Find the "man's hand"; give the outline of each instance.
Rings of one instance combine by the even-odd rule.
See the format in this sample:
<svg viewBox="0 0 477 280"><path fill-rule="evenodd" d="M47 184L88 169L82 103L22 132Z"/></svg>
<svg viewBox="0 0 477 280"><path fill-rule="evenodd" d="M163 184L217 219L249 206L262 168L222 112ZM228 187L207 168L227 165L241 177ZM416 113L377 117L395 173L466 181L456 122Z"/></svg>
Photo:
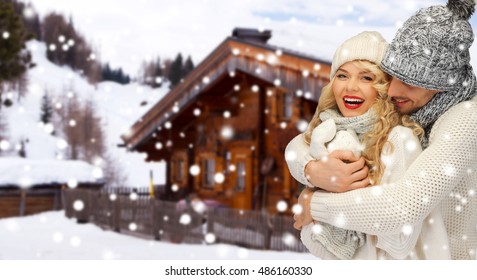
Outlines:
<svg viewBox="0 0 477 280"><path fill-rule="evenodd" d="M342 151L338 150L329 154L326 159L311 161L305 166L305 174L309 182L315 186L330 192L344 192L355 189L366 187L371 183L368 177L368 168L363 157L359 158L354 155L351 151Z"/></svg>
<svg viewBox="0 0 477 280"><path fill-rule="evenodd" d="M300 230L302 229L302 227L307 225L313 222L313 219L311 215L310 208L311 199L314 192L309 189L310 188L305 188L301 193L298 199L298 203L301 207L301 211L298 212L300 213L296 213L293 217L295 221L294 225L293 225L295 229Z"/></svg>

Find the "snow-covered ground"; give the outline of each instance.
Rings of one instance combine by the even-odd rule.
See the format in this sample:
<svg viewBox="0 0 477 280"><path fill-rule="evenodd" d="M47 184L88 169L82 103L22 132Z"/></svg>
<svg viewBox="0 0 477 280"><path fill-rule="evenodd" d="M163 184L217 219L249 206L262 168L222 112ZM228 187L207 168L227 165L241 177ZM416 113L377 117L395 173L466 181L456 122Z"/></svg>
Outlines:
<svg viewBox="0 0 477 280"><path fill-rule="evenodd" d="M77 224L74 219L65 218L63 211L52 211L30 216L14 218L0 219L0 259L7 260L95 260L110 259L133 260L199 260L203 259L216 260L230 259L241 260L257 259L272 260L311 260L317 258L307 253L301 253L253 250L225 244L201 245L177 244L143 239L103 230L93 224Z"/></svg>

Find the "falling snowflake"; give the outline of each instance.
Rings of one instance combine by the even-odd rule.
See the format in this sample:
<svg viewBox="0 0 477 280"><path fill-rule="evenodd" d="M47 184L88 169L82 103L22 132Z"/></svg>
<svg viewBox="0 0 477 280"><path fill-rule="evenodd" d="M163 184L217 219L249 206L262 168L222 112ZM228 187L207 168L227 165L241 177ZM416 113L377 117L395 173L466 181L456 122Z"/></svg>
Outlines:
<svg viewBox="0 0 477 280"><path fill-rule="evenodd" d="M221 134L222 138L226 139L227 140L231 139L234 135L234 131L232 127L230 126L224 126L221 130Z"/></svg>
<svg viewBox="0 0 477 280"><path fill-rule="evenodd" d="M115 194L110 194L109 198L111 201L115 201L117 199L117 195Z"/></svg>
<svg viewBox="0 0 477 280"><path fill-rule="evenodd" d="M191 223L191 219L192 220L190 215L188 214L183 214L180 216L179 223L183 225L187 225Z"/></svg>
<svg viewBox="0 0 477 280"><path fill-rule="evenodd" d="M4 140L0 141L0 150L5 151L9 149L10 149L10 144L7 140Z"/></svg>
<svg viewBox="0 0 477 280"><path fill-rule="evenodd" d="M286 122L282 122L281 121L280 126L282 129L286 129L287 127L287 123Z"/></svg>
<svg viewBox="0 0 477 280"><path fill-rule="evenodd" d="M233 164L232 163L229 167L229 171L234 172L236 170L236 166Z"/></svg>
<svg viewBox="0 0 477 280"><path fill-rule="evenodd" d="M72 178L73 179L69 179L67 183L68 187L71 188L76 188L78 185L78 181L76 179Z"/></svg>
<svg viewBox="0 0 477 280"><path fill-rule="evenodd" d="M345 223L346 225L346 220L344 215L345 214L341 213L335 218L335 224L339 227L344 227Z"/></svg>
<svg viewBox="0 0 477 280"><path fill-rule="evenodd" d="M10 33L6 31L4 32L3 32L2 36L4 39L8 39L10 37Z"/></svg>
<svg viewBox="0 0 477 280"><path fill-rule="evenodd" d="M170 123L169 121L164 124L164 128L169 129L173 128L172 127L171 121Z"/></svg>
<svg viewBox="0 0 477 280"><path fill-rule="evenodd" d="M404 225L402 228L402 233L407 236L411 235L413 231L413 227L410 225Z"/></svg>
<svg viewBox="0 0 477 280"><path fill-rule="evenodd" d="M210 78L206 76L204 77L203 77L202 81L205 85L206 84L210 83Z"/></svg>
<svg viewBox="0 0 477 280"><path fill-rule="evenodd" d="M92 172L93 177L97 179L103 178L103 170L99 167L95 167Z"/></svg>
<svg viewBox="0 0 477 280"><path fill-rule="evenodd" d="M138 227L136 223L130 223L128 226L129 230L131 231L135 231L139 228Z"/></svg>
<svg viewBox="0 0 477 280"><path fill-rule="evenodd" d="M287 232L282 235L282 242L287 245L291 247L292 246L295 244L296 244L297 240L296 240L295 236L288 232Z"/></svg>
<svg viewBox="0 0 477 280"><path fill-rule="evenodd" d="M305 132L308 126L308 122L304 120L301 120L297 122L296 126L300 133L301 131L301 133Z"/></svg>
<svg viewBox="0 0 477 280"><path fill-rule="evenodd" d="M238 92L240 89L240 85L235 85L234 87L234 91Z"/></svg>
<svg viewBox="0 0 477 280"><path fill-rule="evenodd" d="M197 212L197 213L202 214L207 210L207 207L205 203L201 201L193 201L191 204L193 209Z"/></svg>
<svg viewBox="0 0 477 280"><path fill-rule="evenodd" d="M75 202L74 200L73 206L74 210L78 211L79 212L83 210L84 208L84 202L80 200L76 200Z"/></svg>
<svg viewBox="0 0 477 280"><path fill-rule="evenodd" d="M221 184L225 181L225 177L223 173L216 173L214 176L214 180L217 184Z"/></svg>
<svg viewBox="0 0 477 280"><path fill-rule="evenodd" d="M196 164L192 165L189 169L189 173L193 176L196 176L200 174L200 167L197 165Z"/></svg>
<svg viewBox="0 0 477 280"><path fill-rule="evenodd" d="M225 118L230 118L231 114L230 111L224 111L223 116Z"/></svg>
<svg viewBox="0 0 477 280"><path fill-rule="evenodd" d="M253 85L251 88L252 92L257 93L259 90L259 86L257 85Z"/></svg>
<svg viewBox="0 0 477 280"><path fill-rule="evenodd" d="M155 145L155 147L157 150L161 150L163 148L163 144L161 142L157 142Z"/></svg>
<svg viewBox="0 0 477 280"><path fill-rule="evenodd" d="M285 154L285 157L286 161L295 161L297 159L297 155L295 151L293 150L287 150Z"/></svg>
<svg viewBox="0 0 477 280"><path fill-rule="evenodd" d="M454 166L450 164L446 164L446 166L445 164L443 168L444 170L444 174L448 176L454 176L456 171Z"/></svg>
<svg viewBox="0 0 477 280"><path fill-rule="evenodd" d="M284 201L283 200L279 201L276 205L276 207L279 212L283 212L287 210L288 206L288 204Z"/></svg>
<svg viewBox="0 0 477 280"><path fill-rule="evenodd" d="M205 236L205 241L210 244L215 242L216 238L215 234L213 233L207 233Z"/></svg>
<svg viewBox="0 0 477 280"><path fill-rule="evenodd" d="M44 131L48 134L52 134L54 132L54 128L53 124L49 123L48 123L44 125Z"/></svg>
<svg viewBox="0 0 477 280"><path fill-rule="evenodd" d="M292 211L294 214L298 214L302 213L303 209L303 208L300 204L296 204L292 206Z"/></svg>
<svg viewBox="0 0 477 280"><path fill-rule="evenodd" d="M138 194L136 192L132 192L129 196L130 200L134 201L138 199Z"/></svg>
<svg viewBox="0 0 477 280"><path fill-rule="evenodd" d="M175 104L172 109L173 112L176 113L180 111L180 109L178 105L176 104Z"/></svg>
<svg viewBox="0 0 477 280"><path fill-rule="evenodd" d="M281 85L281 80L279 79L275 79L274 81L274 85L278 87L279 86Z"/></svg>
<svg viewBox="0 0 477 280"><path fill-rule="evenodd" d="M322 225L318 224L314 224L311 229L314 234L321 234L323 230L323 229Z"/></svg>

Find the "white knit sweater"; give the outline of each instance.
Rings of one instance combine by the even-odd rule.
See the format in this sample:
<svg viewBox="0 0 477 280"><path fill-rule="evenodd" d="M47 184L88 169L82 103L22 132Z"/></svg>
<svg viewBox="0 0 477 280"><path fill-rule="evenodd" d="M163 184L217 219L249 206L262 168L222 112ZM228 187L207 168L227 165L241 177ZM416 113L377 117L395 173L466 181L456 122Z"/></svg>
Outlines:
<svg viewBox="0 0 477 280"><path fill-rule="evenodd" d="M372 235L385 236L404 233L421 222L423 227L411 258L422 258L429 259L440 258L448 252L451 259L475 259L477 243L477 197L475 193L477 186L477 96L470 101L463 102L453 107L440 117L432 128L428 147L411 165L400 179L391 184L365 188L344 193L328 193L318 192L314 194L311 203L311 214L315 220L347 229L359 231ZM296 155L297 160L289 168L295 178L305 184L304 167L311 158L304 153ZM446 230L440 227L437 218L441 215ZM427 238L437 232L441 233L437 238ZM289 146L294 150L302 150L295 147ZM365 253L365 258L373 258Z"/></svg>
<svg viewBox="0 0 477 280"><path fill-rule="evenodd" d="M417 241L421 227L421 223L406 228L406 232L392 235L374 236L365 236L366 241L364 247L360 247L357 243L362 241L345 236L347 232L324 223L319 222L315 225L312 224L304 227L301 233L301 239L304 244L312 254L323 259L336 259L328 254L331 252L338 258L369 259L386 258L403 259L409 256ZM390 183L398 180L403 175L406 170L422 151L418 138L413 133L411 129L400 126L396 126L389 134L388 139L393 148L391 150L389 145L385 145L381 157L384 164L385 168L381 181L383 183ZM295 147L294 141L304 141L299 137L291 141L290 148ZM310 150L313 151L312 145Z"/></svg>

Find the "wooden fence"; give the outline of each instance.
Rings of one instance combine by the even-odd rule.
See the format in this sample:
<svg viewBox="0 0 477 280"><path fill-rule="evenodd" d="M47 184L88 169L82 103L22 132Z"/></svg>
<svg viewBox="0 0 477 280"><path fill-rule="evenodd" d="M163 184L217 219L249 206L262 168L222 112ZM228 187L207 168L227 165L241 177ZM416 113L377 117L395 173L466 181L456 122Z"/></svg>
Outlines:
<svg viewBox="0 0 477 280"><path fill-rule="evenodd" d="M269 250L303 252L308 252L300 241L299 232L293 228L293 220L291 216L271 215L257 211L247 211L225 208L210 208L204 212L196 211L188 205L180 205L174 202L157 200L139 192L132 193L117 191L96 191L76 189L66 189L63 193L63 199L65 210L65 215L69 218L75 218L81 223L91 222L102 228L132 235L177 243L201 244L206 243L223 243L236 245L248 248Z"/></svg>

